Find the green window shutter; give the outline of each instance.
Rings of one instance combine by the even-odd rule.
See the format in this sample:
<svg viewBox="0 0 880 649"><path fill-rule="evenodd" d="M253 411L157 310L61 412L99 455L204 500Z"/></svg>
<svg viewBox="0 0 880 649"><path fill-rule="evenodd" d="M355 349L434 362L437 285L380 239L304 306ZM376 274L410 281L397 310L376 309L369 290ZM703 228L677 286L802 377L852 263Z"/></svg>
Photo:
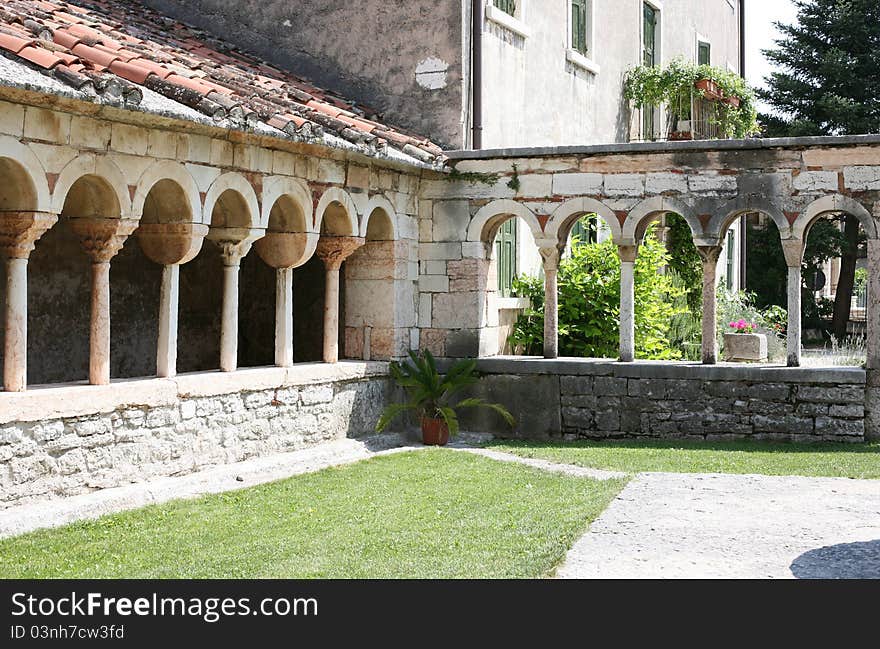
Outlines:
<svg viewBox="0 0 880 649"><path fill-rule="evenodd" d="M727 255L726 266L727 270L726 279L726 285L728 290L732 290L734 285L735 257L735 235L733 231L728 231L727 236Z"/></svg>
<svg viewBox="0 0 880 649"><path fill-rule="evenodd" d="M512 16L515 16L516 6L515 0L494 0L494 4L496 7Z"/></svg>
<svg viewBox="0 0 880 649"><path fill-rule="evenodd" d="M498 292L503 297L511 297L513 281L517 275L517 242L518 224L516 218L507 221L503 224L495 240L498 283Z"/></svg>
<svg viewBox="0 0 880 649"><path fill-rule="evenodd" d="M698 42L698 65L711 65L711 44L704 42Z"/></svg>
<svg viewBox="0 0 880 649"><path fill-rule="evenodd" d="M586 55L588 52L588 47L587 30L588 26L587 5L588 0L571 0L572 20L571 19L572 29L572 48L577 51Z"/></svg>
<svg viewBox="0 0 880 649"><path fill-rule="evenodd" d="M657 65L656 39L657 17L657 10L647 3L643 3L643 65L651 67ZM643 106L642 111L642 138L646 140L656 140L655 123L655 106Z"/></svg>
<svg viewBox="0 0 880 649"><path fill-rule="evenodd" d="M591 214L582 217L576 222L571 231L571 237L577 237L579 245L586 244L593 244L598 242L598 220L596 214Z"/></svg>

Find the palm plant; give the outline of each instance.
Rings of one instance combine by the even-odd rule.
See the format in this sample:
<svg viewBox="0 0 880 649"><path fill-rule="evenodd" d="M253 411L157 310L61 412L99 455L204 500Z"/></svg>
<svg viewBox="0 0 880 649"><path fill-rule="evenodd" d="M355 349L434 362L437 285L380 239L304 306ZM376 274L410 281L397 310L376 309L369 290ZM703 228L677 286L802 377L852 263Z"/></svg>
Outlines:
<svg viewBox="0 0 880 649"><path fill-rule="evenodd" d="M463 408L487 407L501 415L509 425L514 426L515 419L503 405L489 402L481 398L469 397L452 404L453 397L465 388L477 382L476 361L471 359L458 361L443 375L438 371L434 357L426 350L421 354L409 351L411 362L393 362L390 367L391 374L397 384L405 389L409 397L408 402L388 405L376 425L377 433L385 430L396 417L407 411L416 411L422 420L442 420L451 435L457 434L460 428L458 419L457 410Z"/></svg>

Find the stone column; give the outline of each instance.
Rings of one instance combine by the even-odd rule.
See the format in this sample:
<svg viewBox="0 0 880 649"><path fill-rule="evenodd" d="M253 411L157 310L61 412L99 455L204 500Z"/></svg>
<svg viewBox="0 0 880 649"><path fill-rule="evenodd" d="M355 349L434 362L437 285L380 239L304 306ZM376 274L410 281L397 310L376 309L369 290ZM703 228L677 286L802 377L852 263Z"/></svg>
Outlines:
<svg viewBox="0 0 880 649"><path fill-rule="evenodd" d="M163 266L162 283L160 291L159 319L157 353L157 376L162 377L174 377L176 373L177 343L179 302L179 273L180 265L193 259L200 251L204 237L208 232L208 226L184 222L172 222L168 223L141 223L136 232L144 254L153 261Z"/></svg>
<svg viewBox="0 0 880 649"><path fill-rule="evenodd" d="M280 232L270 231L262 238L255 242L254 247L261 258L268 265L276 269L275 351L275 364L280 367L288 367L293 365L293 270L307 262L314 253L318 238L318 233Z"/></svg>
<svg viewBox="0 0 880 649"><path fill-rule="evenodd" d="M0 254L6 261L6 301L4 317L5 338L4 349L4 377L3 386L6 391L23 391L26 387L27 365L27 266L29 255L33 250L35 241L57 221L56 215L33 212L0 212Z"/></svg>
<svg viewBox="0 0 880 649"><path fill-rule="evenodd" d="M638 251L638 246L618 246L621 263L620 296L620 362L631 362L635 360L634 302L634 266Z"/></svg>
<svg viewBox="0 0 880 649"><path fill-rule="evenodd" d="M801 351L801 322L802 300L802 282L801 271L805 246L805 242L798 239L784 239L782 243L783 251L788 269L787 297L788 303L787 348L787 364L791 367L800 367Z"/></svg>
<svg viewBox="0 0 880 649"><path fill-rule="evenodd" d="M326 283L324 309L324 331L323 358L325 363L336 363L338 358L339 296L339 272L342 264L354 251L365 243L365 238L355 237L322 236L318 243L316 253L323 260L326 270Z"/></svg>
<svg viewBox="0 0 880 649"><path fill-rule="evenodd" d="M867 345L866 354L867 358L866 363L868 370L880 370L880 240L870 238L867 243L867 265L868 273L866 319L866 327Z"/></svg>
<svg viewBox="0 0 880 649"><path fill-rule="evenodd" d="M89 380L92 385L105 385L110 383L110 261L121 249L127 238L137 228L137 221L128 219L91 217L80 218L72 217L70 221L72 229L79 237L86 253L92 261L92 281Z"/></svg>
<svg viewBox="0 0 880 649"><path fill-rule="evenodd" d="M558 358L558 292L557 281L560 252L557 247L541 247L540 252L543 263L545 282L544 332L544 358L549 359Z"/></svg>
<svg viewBox="0 0 880 649"><path fill-rule="evenodd" d="M160 293L158 338L157 353L157 377L176 377L177 340L178 328L179 268L178 264L164 265Z"/></svg>
<svg viewBox="0 0 880 649"><path fill-rule="evenodd" d="M702 261L702 360L703 364L712 365L716 364L718 356L717 333L717 303L716 296L717 264L722 251L722 246L698 246L697 249Z"/></svg>

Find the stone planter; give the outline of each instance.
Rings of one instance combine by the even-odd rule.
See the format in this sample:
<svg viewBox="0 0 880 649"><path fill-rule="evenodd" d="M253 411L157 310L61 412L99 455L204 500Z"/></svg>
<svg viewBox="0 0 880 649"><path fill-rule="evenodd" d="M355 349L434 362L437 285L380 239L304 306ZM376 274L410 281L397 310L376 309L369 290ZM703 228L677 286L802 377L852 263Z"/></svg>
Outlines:
<svg viewBox="0 0 880 649"><path fill-rule="evenodd" d="M767 360L768 356L766 335L762 334L754 334L724 333L724 357L726 361L735 362L762 362Z"/></svg>

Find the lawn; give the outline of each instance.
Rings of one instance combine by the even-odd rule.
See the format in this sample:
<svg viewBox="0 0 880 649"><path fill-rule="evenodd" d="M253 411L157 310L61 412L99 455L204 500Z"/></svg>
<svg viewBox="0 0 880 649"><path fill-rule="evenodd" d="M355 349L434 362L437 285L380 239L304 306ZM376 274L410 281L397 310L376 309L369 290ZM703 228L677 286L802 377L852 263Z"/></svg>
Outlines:
<svg viewBox="0 0 880 649"><path fill-rule="evenodd" d="M581 441L569 443L548 443L509 441L493 441L486 446L495 450L510 452L521 456L589 467L629 472L725 473L778 475L833 476L856 478L880 478L880 444L800 444L757 442L696 442L653 440L624 440L620 441Z"/></svg>
<svg viewBox="0 0 880 649"><path fill-rule="evenodd" d="M576 539L622 488L623 481L600 482L545 472L445 449L438 449L389 455L239 491L162 504L50 530L43 530L0 541L0 578L536 578L550 574Z"/></svg>

